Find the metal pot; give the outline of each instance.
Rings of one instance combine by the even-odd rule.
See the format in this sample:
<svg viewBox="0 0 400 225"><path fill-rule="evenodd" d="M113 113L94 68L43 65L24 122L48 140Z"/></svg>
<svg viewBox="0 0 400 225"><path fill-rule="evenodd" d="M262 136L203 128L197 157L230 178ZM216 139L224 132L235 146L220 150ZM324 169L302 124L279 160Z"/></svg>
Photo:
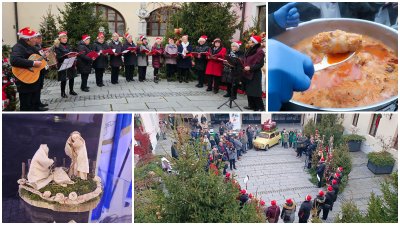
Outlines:
<svg viewBox="0 0 400 225"><path fill-rule="evenodd" d="M344 31L366 35L381 41L398 54L398 31L389 27L373 22L364 20L344 18L334 18L330 19L317 19L302 23L298 27L290 29L275 38L277 40L287 45L292 46L304 39L317 34L317 33L339 29ZM397 102L398 96L393 96L393 97L372 105L349 108L323 108L314 106L291 100L289 103L284 104L283 110L296 111L376 111L381 110L391 104Z"/></svg>

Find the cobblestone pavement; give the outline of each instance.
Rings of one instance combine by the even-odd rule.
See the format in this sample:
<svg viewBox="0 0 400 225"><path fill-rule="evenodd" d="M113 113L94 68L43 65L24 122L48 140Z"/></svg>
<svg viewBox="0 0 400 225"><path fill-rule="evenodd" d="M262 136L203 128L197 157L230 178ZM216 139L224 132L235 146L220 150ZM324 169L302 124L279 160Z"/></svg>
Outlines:
<svg viewBox="0 0 400 225"><path fill-rule="evenodd" d="M298 206L298 210L306 195L309 194L315 197L320 189L315 185L310 182L310 175L304 167L305 155L300 158L296 158L296 151L292 148L284 149L281 145L277 145L266 151L257 151L253 149L244 154L236 164L237 170L227 170L235 175L243 189L245 188L244 179L248 174L249 178L247 190L257 196L265 200L268 206L271 200L276 200L280 206L284 203L287 198L292 198ZM377 195L381 195L380 187L380 183L384 181L386 175L374 175L367 167L367 154L361 152L351 152L352 162L352 170L349 176L349 181L343 193L339 194L338 199L335 204L333 209L330 213L326 222L333 222L335 217L340 211L341 202L352 199L362 212L366 211L370 193L373 192ZM171 154L170 149L173 139L168 133L165 141L160 137L155 150L155 154L160 155ZM278 124L279 129L300 129L301 127L294 124ZM297 211L295 222L298 222ZM322 190L326 191L326 187Z"/></svg>
<svg viewBox="0 0 400 225"><path fill-rule="evenodd" d="M248 184L248 191L262 198L268 204L273 199L277 200L278 204L282 205L287 198L292 198L298 206L298 210L306 195L311 194L314 198L320 189L318 188L309 181L310 176L304 168L305 155L301 158L296 158L296 152L292 149L285 149L278 145L273 147L268 151L259 151L251 150L241 158L241 160L236 164L237 170L233 171L242 187L245 187L243 180L247 174L250 178ZM367 165L367 157L365 153L361 152L351 153L353 164L353 168L349 176L349 181L343 193L339 194L338 199L335 204L333 209L330 213L326 222L333 222L335 215L340 212L340 206L343 201L352 199L358 206L360 210L364 212L366 210L370 192L381 195L380 184L384 179L385 176L377 176L368 170ZM297 211L296 213L296 222L298 222Z"/></svg>
<svg viewBox="0 0 400 225"><path fill-rule="evenodd" d="M206 87L202 88L194 87L198 83L194 81L188 83L168 82L164 79L157 84L153 82L152 68L148 67L147 81L143 82L138 82L137 76L134 82L126 82L125 77L119 76L119 84L113 85L110 81L110 74L104 74L104 87L96 87L94 74L89 75L88 85L90 88L90 92L81 92L80 87L81 81L80 77L75 78L75 83L74 88L78 95L73 97L68 94L68 84L67 91L68 99L61 98L60 87L60 83L55 80L46 80L42 92L42 102L49 104L50 111L154 111L218 111L218 107L228 99L223 97L226 92L221 90L218 94L205 91ZM244 111L243 107L247 105L247 97L244 95L238 95L236 102ZM225 105L219 111L239 111L237 107L230 108Z"/></svg>

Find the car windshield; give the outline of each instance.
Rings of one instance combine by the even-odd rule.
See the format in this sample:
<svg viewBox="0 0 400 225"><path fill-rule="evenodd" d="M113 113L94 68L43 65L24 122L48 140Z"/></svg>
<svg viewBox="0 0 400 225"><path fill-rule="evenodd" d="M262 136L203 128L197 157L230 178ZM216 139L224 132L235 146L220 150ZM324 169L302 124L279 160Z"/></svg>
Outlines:
<svg viewBox="0 0 400 225"><path fill-rule="evenodd" d="M264 133L260 133L258 137L263 138L267 138L268 139L269 138L269 134Z"/></svg>

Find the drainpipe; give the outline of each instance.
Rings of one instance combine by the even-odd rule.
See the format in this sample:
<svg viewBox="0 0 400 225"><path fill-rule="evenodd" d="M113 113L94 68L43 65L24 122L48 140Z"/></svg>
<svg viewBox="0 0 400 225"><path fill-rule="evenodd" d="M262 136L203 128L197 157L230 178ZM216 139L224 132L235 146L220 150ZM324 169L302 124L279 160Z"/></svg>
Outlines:
<svg viewBox="0 0 400 225"><path fill-rule="evenodd" d="M246 2L243 2L242 13L241 17L241 21L244 21L245 17L246 6ZM240 35L240 39L244 38L243 37L244 25L244 23L242 29L241 27Z"/></svg>
<svg viewBox="0 0 400 225"><path fill-rule="evenodd" d="M19 26L18 15L18 6L17 4L19 3L15 2L14 3L14 9L15 21L15 25L16 33L15 31L17 41L18 39L18 34L17 34L19 30Z"/></svg>

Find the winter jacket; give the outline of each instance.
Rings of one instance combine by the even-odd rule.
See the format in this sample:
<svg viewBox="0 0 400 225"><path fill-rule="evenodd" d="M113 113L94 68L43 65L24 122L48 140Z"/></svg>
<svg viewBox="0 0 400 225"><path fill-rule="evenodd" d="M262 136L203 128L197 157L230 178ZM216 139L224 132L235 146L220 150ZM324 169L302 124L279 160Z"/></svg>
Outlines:
<svg viewBox="0 0 400 225"><path fill-rule="evenodd" d="M29 58L31 54L39 54L39 53L35 47L31 46L28 45L24 40L20 39L12 48L12 50L10 56L10 62L11 66L15 67L28 68L33 67L33 61L28 59ZM40 82L39 80L31 84L28 84L21 82L17 79L16 78L16 83L17 89L19 93L30 93L38 91L40 88Z"/></svg>
<svg viewBox="0 0 400 225"><path fill-rule="evenodd" d="M312 207L312 203L309 201L305 201L301 204L298 214L299 219L303 221L307 221L309 219L311 212Z"/></svg>
<svg viewBox="0 0 400 225"><path fill-rule="evenodd" d="M214 76L218 76L218 77L222 76L224 66L222 61L218 60L219 59L223 59L225 59L226 51L227 51L226 48L222 47L217 48L219 49L211 48L210 47L209 54L215 56L217 59L211 59L209 55L208 60L208 61L205 74Z"/></svg>
<svg viewBox="0 0 400 225"><path fill-rule="evenodd" d="M296 206L296 205L293 201L293 203L289 205L290 204L285 203L283 206L281 216L280 216L282 220L286 223L293 223L295 218Z"/></svg>
<svg viewBox="0 0 400 225"><path fill-rule="evenodd" d="M325 163L322 163L317 166L317 171L316 171L320 178L322 179L324 174L325 168Z"/></svg>
<svg viewBox="0 0 400 225"><path fill-rule="evenodd" d="M191 57L183 57L182 53L183 51L183 46L181 45L178 46L178 51L177 66L179 68L183 68L190 69L192 66L192 61ZM192 52L192 45L189 44L187 47L187 49L188 53Z"/></svg>
<svg viewBox="0 0 400 225"><path fill-rule="evenodd" d="M122 59L122 55L117 55L119 56L113 55L111 55L110 58L110 66L113 67L119 67L123 65ZM115 53L121 53L123 48L121 42L115 42L112 40L109 45L111 49L115 49Z"/></svg>
<svg viewBox="0 0 400 225"><path fill-rule="evenodd" d="M133 52L129 51L123 55L124 57L124 65L131 66L137 66L138 62L137 55L137 51ZM129 48L135 47L137 46L133 43L135 42L130 43L127 41L125 41L125 42L122 49L124 51L128 49Z"/></svg>
<svg viewBox="0 0 400 225"><path fill-rule="evenodd" d="M179 155L178 157L178 153L175 145L172 145L171 148L171 156L176 159L178 159Z"/></svg>
<svg viewBox="0 0 400 225"><path fill-rule="evenodd" d="M146 49L146 50L150 51L151 50L149 46L144 44L143 44L139 46L139 50L137 58L138 60L138 66L143 66L147 67L148 65L148 56L144 53L141 52Z"/></svg>
<svg viewBox="0 0 400 225"><path fill-rule="evenodd" d="M167 44L165 47L164 51L165 63L168 64L177 64L177 60L178 48L174 43L173 45ZM177 55L173 57L172 55Z"/></svg>
<svg viewBox="0 0 400 225"><path fill-rule="evenodd" d="M262 47L260 47L260 44L256 44L245 53L244 65L246 66L250 66L250 71L247 71L243 73L244 78L243 80L245 83L245 88L247 96L257 97L261 97L262 95L262 73L261 68L264 66L265 62L265 52L264 52Z"/></svg>
<svg viewBox="0 0 400 225"><path fill-rule="evenodd" d="M59 69L63 63L65 59L69 58L65 55L69 53L69 52L73 52L71 47L66 43L65 44L61 43L60 43L58 47L55 48L55 51L57 59L57 68ZM65 70L59 71L58 72L58 81L65 81L68 79L70 79L76 76L77 70L76 72L76 67L75 65L70 68Z"/></svg>
<svg viewBox="0 0 400 225"><path fill-rule="evenodd" d="M228 152L229 160L231 160L235 159L236 161L237 157L237 153L235 149L236 148L231 147L233 148L228 148Z"/></svg>
<svg viewBox="0 0 400 225"><path fill-rule="evenodd" d="M276 205L272 205L269 207L264 211L267 219L269 223L278 223L279 219L280 211L280 207Z"/></svg>
<svg viewBox="0 0 400 225"><path fill-rule="evenodd" d="M77 68L79 73L84 74L90 74L92 66L93 61L93 59L86 55L91 51L88 45L87 45L82 41L78 44L77 51L79 52L83 52L82 54L78 55L77 60Z"/></svg>
<svg viewBox="0 0 400 225"><path fill-rule="evenodd" d="M242 149L242 143L239 141L241 140L235 139L233 141L234 146L236 150L241 149Z"/></svg>
<svg viewBox="0 0 400 225"><path fill-rule="evenodd" d="M243 60L244 55L242 51L239 51L235 52L230 50L228 53L226 58L232 58L232 59L236 58L239 60L232 60L228 61L229 65L228 64L224 64L223 73L223 82L230 83L237 81L239 81L243 73L243 65L241 61Z"/></svg>
<svg viewBox="0 0 400 225"><path fill-rule="evenodd" d="M339 190L339 185L337 184L331 186L333 187L336 197L337 197Z"/></svg>
<svg viewBox="0 0 400 225"><path fill-rule="evenodd" d="M196 57L194 58L195 64L195 69L198 71L204 71L206 70L207 62L207 56L202 54L200 58ZM211 48L206 44L202 44L204 45L199 45L194 48L193 52L199 52L197 53L204 52L209 52L209 48Z"/></svg>
<svg viewBox="0 0 400 225"><path fill-rule="evenodd" d="M326 198L327 197L323 196L322 197L318 195L314 200L314 203L313 204L318 210L323 209L324 209L325 206L325 202Z"/></svg>
<svg viewBox="0 0 400 225"><path fill-rule="evenodd" d="M93 68L99 68L104 69L108 67L108 55L102 54L100 54L93 63ZM99 52L103 50L109 49L109 48L108 44L104 42L105 43L100 43L97 41L96 40L93 46L93 50L97 52Z"/></svg>
<svg viewBox="0 0 400 225"><path fill-rule="evenodd" d="M161 66L161 58L164 52L164 50L161 45L154 44L152 48L152 50L154 50L158 52L160 52L160 54L157 53L156 55L152 55L152 64L153 68L160 68Z"/></svg>
<svg viewBox="0 0 400 225"><path fill-rule="evenodd" d="M336 197L334 193L334 191L330 192L327 192L325 196L326 197L325 202L325 207L328 207L330 209L335 201L336 201Z"/></svg>

